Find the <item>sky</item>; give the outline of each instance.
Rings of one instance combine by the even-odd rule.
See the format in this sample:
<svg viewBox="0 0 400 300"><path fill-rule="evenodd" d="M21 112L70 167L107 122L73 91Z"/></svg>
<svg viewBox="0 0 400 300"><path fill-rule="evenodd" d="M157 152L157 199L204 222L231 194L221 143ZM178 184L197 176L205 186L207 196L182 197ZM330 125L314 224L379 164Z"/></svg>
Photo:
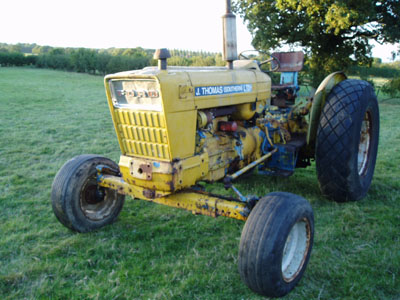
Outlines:
<svg viewBox="0 0 400 300"><path fill-rule="evenodd" d="M12 44L21 43L32 43L57 47L118 48L133 48L138 47L155 49L160 48L179 49L215 52L222 52L222 21L221 17L225 12L225 0L111 0L107 1L101 0L11 0L2 2L2 13L0 19L0 42ZM238 51L253 49L251 45L251 35L241 19L237 16ZM394 45L376 45L373 51L373 56L381 58L385 61L389 61L393 50L398 48Z"/></svg>

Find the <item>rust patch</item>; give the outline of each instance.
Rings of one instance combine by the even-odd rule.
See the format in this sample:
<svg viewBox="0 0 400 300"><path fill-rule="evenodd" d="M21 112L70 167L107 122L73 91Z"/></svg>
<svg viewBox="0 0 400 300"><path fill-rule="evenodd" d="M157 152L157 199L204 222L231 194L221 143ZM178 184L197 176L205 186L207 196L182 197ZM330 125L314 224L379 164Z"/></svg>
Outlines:
<svg viewBox="0 0 400 300"><path fill-rule="evenodd" d="M149 164L143 164L139 165L138 173L141 174L146 174L146 180L152 180L152 164L148 163Z"/></svg>
<svg viewBox="0 0 400 300"><path fill-rule="evenodd" d="M154 199L155 197L155 192L154 190L146 189L147 190L143 190L143 196L149 199Z"/></svg>
<svg viewBox="0 0 400 300"><path fill-rule="evenodd" d="M166 184L170 186L170 191L173 192L175 191L175 188L173 180L165 182L168 183Z"/></svg>
<svg viewBox="0 0 400 300"><path fill-rule="evenodd" d="M175 166L174 166L172 170L172 173L170 174L174 175L178 173L178 171Z"/></svg>

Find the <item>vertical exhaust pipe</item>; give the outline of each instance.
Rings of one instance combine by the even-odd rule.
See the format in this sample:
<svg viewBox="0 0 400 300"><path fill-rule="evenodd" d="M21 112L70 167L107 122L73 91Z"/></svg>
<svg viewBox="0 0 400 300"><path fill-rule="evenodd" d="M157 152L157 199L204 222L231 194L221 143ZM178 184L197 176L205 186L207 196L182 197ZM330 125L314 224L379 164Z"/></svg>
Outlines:
<svg viewBox="0 0 400 300"><path fill-rule="evenodd" d="M233 69L233 61L237 59L237 48L236 25L236 17L231 11L231 0L226 0L226 14L222 16L223 22L223 59L227 62L227 66L229 69Z"/></svg>

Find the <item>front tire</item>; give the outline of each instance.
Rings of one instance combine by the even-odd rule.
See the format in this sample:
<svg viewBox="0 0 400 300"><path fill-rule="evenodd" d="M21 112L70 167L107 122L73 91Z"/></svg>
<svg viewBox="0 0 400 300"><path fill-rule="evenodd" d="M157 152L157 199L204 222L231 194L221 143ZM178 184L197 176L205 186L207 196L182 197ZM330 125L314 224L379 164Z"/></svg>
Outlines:
<svg viewBox="0 0 400 300"><path fill-rule="evenodd" d="M372 87L369 83L359 80L344 80L334 87L328 97L322 112L317 134L316 151L316 163L318 179L322 193L332 200L339 202L354 201L362 199L366 194L370 186L373 176L376 161L379 138L379 110L377 100Z"/></svg>
<svg viewBox="0 0 400 300"><path fill-rule="evenodd" d="M276 192L269 194L258 201L245 224L241 237L239 253L239 272L242 279L250 289L259 294L269 297L281 297L287 294L297 285L305 270L310 256L313 243L314 227L313 211L308 201L301 197L290 193Z"/></svg>
<svg viewBox="0 0 400 300"><path fill-rule="evenodd" d="M108 158L94 155L80 155L70 160L64 164L57 174L53 182L51 195L53 211L59 221L66 227L78 232L88 232L98 229L115 221L119 214L123 206L125 196L119 194L114 190L98 187L96 177L97 172L96 166L101 165L105 165L118 170L118 165Z"/></svg>

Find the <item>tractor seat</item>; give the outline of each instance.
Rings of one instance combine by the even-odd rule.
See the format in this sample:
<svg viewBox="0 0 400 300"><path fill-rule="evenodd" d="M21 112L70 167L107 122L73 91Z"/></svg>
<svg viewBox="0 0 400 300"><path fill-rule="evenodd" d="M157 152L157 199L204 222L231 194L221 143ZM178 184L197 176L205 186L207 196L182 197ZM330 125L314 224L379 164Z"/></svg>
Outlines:
<svg viewBox="0 0 400 300"><path fill-rule="evenodd" d="M277 91L292 88L296 93L299 89L298 82L298 72L302 70L304 61L304 53L301 51L296 51L294 52L276 52L271 55L275 57L279 60L280 64L279 68L274 72L281 72L280 83L277 85L271 85L272 90L276 90ZM273 69L275 66L274 61L271 62Z"/></svg>

